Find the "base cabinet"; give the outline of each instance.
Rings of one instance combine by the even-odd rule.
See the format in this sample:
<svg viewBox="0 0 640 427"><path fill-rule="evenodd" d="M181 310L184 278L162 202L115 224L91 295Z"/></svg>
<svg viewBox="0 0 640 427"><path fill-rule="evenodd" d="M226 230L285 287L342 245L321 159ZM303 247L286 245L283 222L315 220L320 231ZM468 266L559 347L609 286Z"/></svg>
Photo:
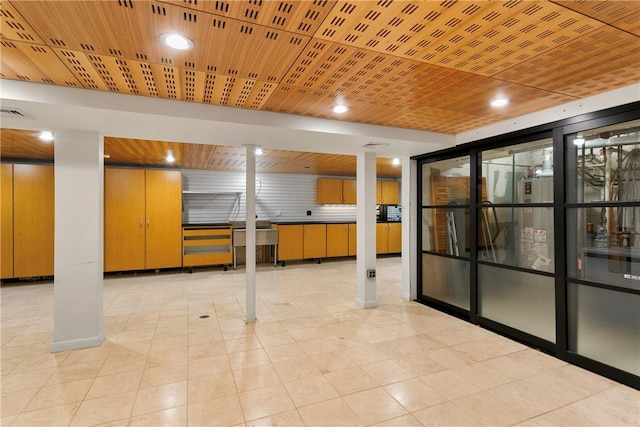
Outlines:
<svg viewBox="0 0 640 427"><path fill-rule="evenodd" d="M182 179L180 171L107 168L105 172L105 245L104 268L107 272L178 267L182 266L182 226L181 222L182 190Z"/></svg>
<svg viewBox="0 0 640 427"><path fill-rule="evenodd" d="M232 235L232 227L204 226L185 226L183 229L183 267L189 267L211 265L222 265L226 266L231 264L233 260Z"/></svg>
<svg viewBox="0 0 640 427"><path fill-rule="evenodd" d="M278 261L324 258L327 256L327 224L296 224L294 225L277 225L278 231Z"/></svg>
<svg viewBox="0 0 640 427"><path fill-rule="evenodd" d="M401 223L376 223L376 253L379 254L400 253L402 249L401 238Z"/></svg>
<svg viewBox="0 0 640 427"><path fill-rule="evenodd" d="M326 239L326 253L327 257L341 257L349 255L349 224L327 224Z"/></svg>
<svg viewBox="0 0 640 427"><path fill-rule="evenodd" d="M296 260L303 259L303 225L277 225L278 233L278 261Z"/></svg>

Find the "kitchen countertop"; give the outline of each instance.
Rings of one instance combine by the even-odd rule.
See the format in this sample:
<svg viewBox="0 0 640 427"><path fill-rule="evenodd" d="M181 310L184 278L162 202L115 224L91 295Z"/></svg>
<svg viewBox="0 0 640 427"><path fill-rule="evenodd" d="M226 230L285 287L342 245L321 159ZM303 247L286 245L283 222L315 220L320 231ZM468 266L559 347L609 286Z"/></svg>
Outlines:
<svg viewBox="0 0 640 427"><path fill-rule="evenodd" d="M355 224L357 221L272 221L271 224L274 225L293 225L316 224ZM209 223L187 224L182 224L183 227L228 227L239 228L244 229L244 226L240 227L233 227L231 223L228 222L224 223ZM399 221L377 221L377 223L402 223ZM266 228L261 226L256 229Z"/></svg>

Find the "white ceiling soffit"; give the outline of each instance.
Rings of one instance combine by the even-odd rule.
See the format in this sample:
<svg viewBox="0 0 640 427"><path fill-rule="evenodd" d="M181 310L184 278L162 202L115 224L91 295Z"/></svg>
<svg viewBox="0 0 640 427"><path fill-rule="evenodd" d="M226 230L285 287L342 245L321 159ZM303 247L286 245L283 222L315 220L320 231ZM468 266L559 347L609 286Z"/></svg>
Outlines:
<svg viewBox="0 0 640 427"><path fill-rule="evenodd" d="M361 146L368 143L383 143L388 144L376 153L383 157L396 157L416 155L449 147L455 143L453 135L306 117L292 115L145 97L9 80L2 80L2 104L21 109L37 119L32 122L4 119L1 127L37 130L82 130L99 132L107 136L192 143L228 145L258 144L267 149L274 149L343 154L356 154L365 151Z"/></svg>

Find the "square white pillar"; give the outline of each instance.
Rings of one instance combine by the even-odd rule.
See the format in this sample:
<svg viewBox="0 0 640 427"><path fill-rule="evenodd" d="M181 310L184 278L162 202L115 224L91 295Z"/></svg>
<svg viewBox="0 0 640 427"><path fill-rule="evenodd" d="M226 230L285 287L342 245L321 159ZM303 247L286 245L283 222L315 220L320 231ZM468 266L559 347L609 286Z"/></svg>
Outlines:
<svg viewBox="0 0 640 427"><path fill-rule="evenodd" d="M416 209L417 197L417 161L411 159L407 157L402 160L402 184L401 188L402 194L402 276L401 298L408 300L412 300L417 299L417 235L418 227L422 225L418 222L418 217Z"/></svg>
<svg viewBox="0 0 640 427"><path fill-rule="evenodd" d="M365 308L372 308L378 305L377 298L376 277L369 277L368 272L376 269L376 185L377 177L375 153L366 152L357 155L357 246L356 305Z"/></svg>
<svg viewBox="0 0 640 427"><path fill-rule="evenodd" d="M75 131L56 131L55 136L55 227L54 296L54 339L51 352L63 351L100 345L104 341L103 316L103 237L104 149L103 136L95 132Z"/></svg>

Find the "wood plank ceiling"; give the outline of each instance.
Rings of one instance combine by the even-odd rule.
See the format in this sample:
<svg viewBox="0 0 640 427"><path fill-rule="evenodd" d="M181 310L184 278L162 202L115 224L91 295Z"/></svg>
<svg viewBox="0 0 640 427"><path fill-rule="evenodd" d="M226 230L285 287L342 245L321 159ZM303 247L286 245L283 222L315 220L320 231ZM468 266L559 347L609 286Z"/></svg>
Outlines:
<svg viewBox="0 0 640 427"><path fill-rule="evenodd" d="M106 165L127 165L177 168L182 169L197 169L236 172L245 171L245 147L239 147L199 144L187 144L171 142L127 139L123 138L105 137L104 144L104 151L109 157L104 159ZM356 156L277 150L264 150L264 154L256 157L256 169L258 173L273 173L306 174L334 176L356 176ZM2 129L0 136L0 159L7 161L20 161L24 160L50 162L54 160L54 142L43 142L38 138L39 132L13 129ZM401 177L401 167L392 164L392 159L377 157L377 175L381 178L392 178L397 179ZM169 165L165 160L168 149L174 154L175 161Z"/></svg>
<svg viewBox="0 0 640 427"><path fill-rule="evenodd" d="M453 134L640 82L640 4L639 0L477 1L318 0L300 1L288 0L46 1L0 1L2 20L0 78L129 94ZM158 36L169 31L186 35L196 44L192 50L176 51L162 45ZM498 95L510 99L508 107L492 108L488 103ZM340 102L351 108L346 114L337 117L330 108Z"/></svg>

